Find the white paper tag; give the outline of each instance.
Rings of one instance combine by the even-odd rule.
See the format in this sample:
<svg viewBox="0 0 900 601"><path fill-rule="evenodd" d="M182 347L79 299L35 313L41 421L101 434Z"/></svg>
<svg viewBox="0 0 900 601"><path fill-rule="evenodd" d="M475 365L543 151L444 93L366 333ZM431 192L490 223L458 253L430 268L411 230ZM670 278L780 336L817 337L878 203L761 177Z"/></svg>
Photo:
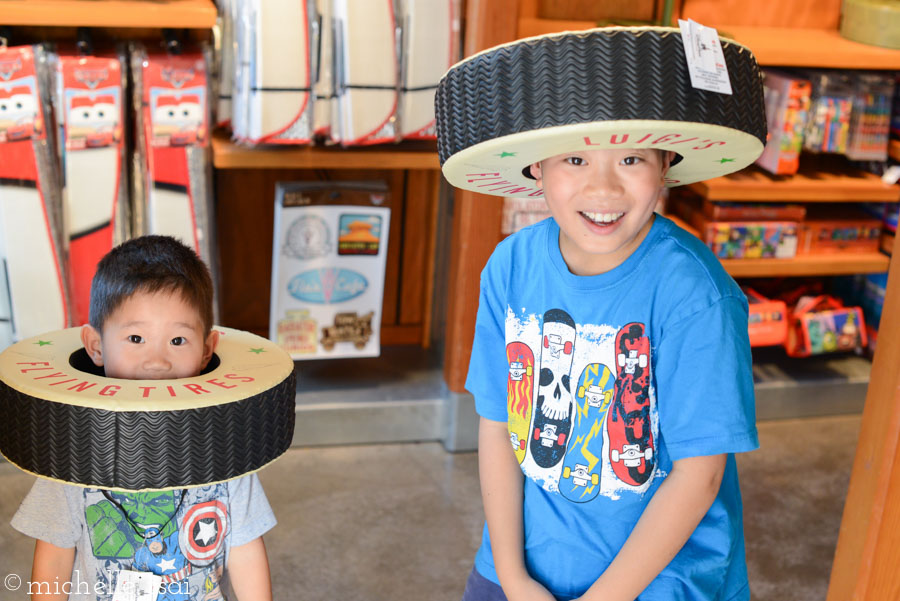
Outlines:
<svg viewBox="0 0 900 601"><path fill-rule="evenodd" d="M127 570L123 570L118 573L116 580L116 586L112 601L156 601L162 581L162 576L157 575L147 572L140 572Z"/></svg>
<svg viewBox="0 0 900 601"><path fill-rule="evenodd" d="M681 32L692 86L698 89L732 95L732 90L724 57L717 32L714 28L706 27L690 19L686 21L678 19Z"/></svg>

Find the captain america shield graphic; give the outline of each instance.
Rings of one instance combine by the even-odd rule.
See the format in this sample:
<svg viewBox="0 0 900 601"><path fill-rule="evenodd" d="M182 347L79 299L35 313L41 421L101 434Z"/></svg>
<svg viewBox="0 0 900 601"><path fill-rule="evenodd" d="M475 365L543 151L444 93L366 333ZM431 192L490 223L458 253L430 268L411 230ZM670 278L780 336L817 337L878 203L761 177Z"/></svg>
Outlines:
<svg viewBox="0 0 900 601"><path fill-rule="evenodd" d="M204 566L212 562L222 549L224 544L228 523L226 506L219 501L215 500L195 505L189 509L182 520L182 524L179 534L179 545L182 552L189 562L197 566Z"/></svg>

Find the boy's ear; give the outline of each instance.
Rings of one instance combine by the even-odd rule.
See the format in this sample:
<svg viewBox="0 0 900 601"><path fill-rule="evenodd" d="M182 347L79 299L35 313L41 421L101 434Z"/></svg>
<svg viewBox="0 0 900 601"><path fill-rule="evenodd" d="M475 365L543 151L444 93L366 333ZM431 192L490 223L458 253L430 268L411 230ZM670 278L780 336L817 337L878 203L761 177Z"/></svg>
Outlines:
<svg viewBox="0 0 900 601"><path fill-rule="evenodd" d="M671 165L672 161L675 157L676 152L668 151L663 153L662 171L662 175L663 179L664 179Z"/></svg>
<svg viewBox="0 0 900 601"><path fill-rule="evenodd" d="M540 161L531 165L530 166L530 172L536 181L536 186L541 189L542 186L542 173Z"/></svg>
<svg viewBox="0 0 900 601"><path fill-rule="evenodd" d="M103 366L101 335L95 328L86 323L81 330L81 340L88 354L96 366Z"/></svg>
<svg viewBox="0 0 900 601"><path fill-rule="evenodd" d="M204 343L204 353L202 359L202 369L205 369L209 362L217 346L219 338L219 332L212 328Z"/></svg>

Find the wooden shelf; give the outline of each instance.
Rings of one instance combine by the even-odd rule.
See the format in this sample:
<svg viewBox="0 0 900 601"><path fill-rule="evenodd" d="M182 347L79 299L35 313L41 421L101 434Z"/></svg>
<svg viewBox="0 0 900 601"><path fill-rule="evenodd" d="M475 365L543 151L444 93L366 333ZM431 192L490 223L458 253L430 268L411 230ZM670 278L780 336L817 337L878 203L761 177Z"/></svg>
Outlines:
<svg viewBox="0 0 900 601"><path fill-rule="evenodd" d="M225 132L216 132L212 139L214 166L219 169L435 169L440 169L435 142L406 142L396 145L386 144L374 146L353 148L296 146L250 148L238 145L231 141Z"/></svg>
<svg viewBox="0 0 900 601"><path fill-rule="evenodd" d="M2 25L15 26L99 27L122 28L166 28L171 27L195 29L210 29L216 24L217 12L213 0L0 0L0 19Z"/></svg>
<svg viewBox="0 0 900 601"><path fill-rule="evenodd" d="M900 162L900 141L896 140L891 140L889 143L889 154L890 158L897 162Z"/></svg>
<svg viewBox="0 0 900 601"><path fill-rule="evenodd" d="M843 253L812 255L799 255L790 259L719 259L727 272L734 277L785 277L808 276L847 275L862 273L879 273L888 271L890 257L875 251L874 253ZM667 214L668 218L687 231L699 237L698 232L677 216Z"/></svg>
<svg viewBox="0 0 900 601"><path fill-rule="evenodd" d="M808 167L801 166L800 172L791 176L775 176L755 166L730 175L688 185L692 190L713 201L796 202L895 202L900 200L900 186L887 185L876 175L856 169L828 167L821 163Z"/></svg>
<svg viewBox="0 0 900 601"><path fill-rule="evenodd" d="M731 38L751 49L760 65L769 66L856 69L900 69L900 50L894 50L852 41L844 38L836 30L783 28L773 27L738 27L723 26L717 29L721 36Z"/></svg>
<svg viewBox="0 0 900 601"><path fill-rule="evenodd" d="M866 69L900 69L900 51L863 44L845 39L835 30L782 28L774 27L718 26L714 23L703 23L715 27L722 37L730 38L750 48L761 66L769 66ZM579 30L593 28L597 25L590 21L568 21L534 18L519 18L517 33L519 37L528 37L569 30Z"/></svg>

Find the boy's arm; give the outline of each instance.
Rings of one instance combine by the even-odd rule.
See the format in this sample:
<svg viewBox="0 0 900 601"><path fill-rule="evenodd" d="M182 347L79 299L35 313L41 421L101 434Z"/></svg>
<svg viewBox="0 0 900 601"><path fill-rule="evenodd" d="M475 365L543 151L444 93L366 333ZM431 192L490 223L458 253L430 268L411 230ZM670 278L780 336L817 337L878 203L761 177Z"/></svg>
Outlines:
<svg viewBox="0 0 900 601"><path fill-rule="evenodd" d="M63 589L63 584L70 581L74 564L75 548L62 548L36 538L31 577L27 592L32 596L40 597L42 601L60 600L65 601L69 596L62 590L69 590L68 586Z"/></svg>
<svg viewBox="0 0 900 601"><path fill-rule="evenodd" d="M480 480L483 504L491 542L495 567L503 589L509 601L554 601L552 595L541 585L532 579L527 571L524 560L523 493L523 476L511 446L506 422L493 421L482 417L479 426L479 446L478 451Z"/></svg>
<svg viewBox="0 0 900 601"><path fill-rule="evenodd" d="M700 456L675 461L672 470L652 498L622 548L607 569L581 598L582 601L633 601L677 554L694 531L718 494L728 456L724 455Z"/></svg>
<svg viewBox="0 0 900 601"><path fill-rule="evenodd" d="M261 536L245 544L231 548L227 569L232 587L239 601L272 601L270 574L268 560L263 538Z"/></svg>

